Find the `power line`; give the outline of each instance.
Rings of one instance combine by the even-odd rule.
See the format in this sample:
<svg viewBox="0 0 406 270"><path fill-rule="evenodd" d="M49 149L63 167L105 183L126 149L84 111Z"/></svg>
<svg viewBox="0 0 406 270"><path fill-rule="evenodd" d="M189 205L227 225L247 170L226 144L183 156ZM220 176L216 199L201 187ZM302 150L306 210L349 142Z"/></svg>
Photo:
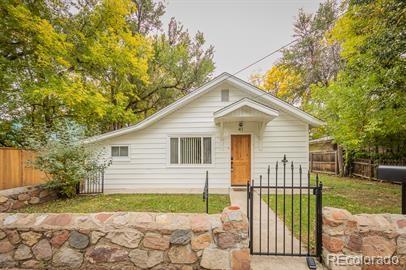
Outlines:
<svg viewBox="0 0 406 270"><path fill-rule="evenodd" d="M233 75L235 75L251 67L267 58L283 49L300 40L299 39L298 37L297 39L293 40L290 42L286 44L271 52L257 60L243 68L232 74Z"/></svg>
<svg viewBox="0 0 406 270"><path fill-rule="evenodd" d="M269 57L278 52L301 40L301 38L297 38L269 53L255 61L239 70L231 75L235 75L253 66ZM349 10L347 8L347 10L341 13L342 14L337 14L337 16L336 20L346 14ZM318 30L315 29L311 31L310 30L307 34L309 35L312 34Z"/></svg>
<svg viewBox="0 0 406 270"><path fill-rule="evenodd" d="M255 61L248 65L242 68L236 72L229 75L229 77L234 76L239 73L253 66L269 57L278 52L301 40L301 38L297 38L269 53ZM260 95L258 95L253 99L256 99L265 95L272 95L271 93L261 89L264 93ZM340 14L338 14L336 20L344 15L348 12L349 12L349 9L346 10ZM315 28L313 31L310 31L306 34L311 34L317 31Z"/></svg>

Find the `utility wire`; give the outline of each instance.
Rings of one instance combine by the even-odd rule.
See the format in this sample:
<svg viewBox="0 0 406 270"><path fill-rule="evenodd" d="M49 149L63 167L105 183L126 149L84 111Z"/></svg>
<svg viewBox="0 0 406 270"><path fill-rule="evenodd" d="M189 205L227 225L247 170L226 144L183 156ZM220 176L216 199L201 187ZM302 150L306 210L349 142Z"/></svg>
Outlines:
<svg viewBox="0 0 406 270"><path fill-rule="evenodd" d="M269 57L282 50L297 42L301 40L301 38L297 38L269 53L255 61L248 65L242 68L234 73L230 74L229 77L235 76L237 74L253 66ZM264 95L272 95L271 93L261 89L264 93L260 95L258 95L253 99L256 99ZM336 20L344 15L348 12L349 12L349 9L348 9L340 14L338 14ZM307 33L308 35L313 33L317 31L318 30L312 30L314 31L310 31Z"/></svg>
<svg viewBox="0 0 406 270"><path fill-rule="evenodd" d="M301 38L297 38L269 53L255 61L248 65L242 68L236 72L232 74L233 76L253 66L269 57L278 52L301 40ZM337 14L337 16L336 20L344 15L348 12L349 12L349 9L348 9L340 14ZM307 35L308 35L312 34L318 30L315 29L313 30L308 32Z"/></svg>
<svg viewBox="0 0 406 270"><path fill-rule="evenodd" d="M297 38L275 50L271 52L257 60L243 68L232 74L233 76L253 66L267 58L283 49L288 47L292 44L300 40L301 39Z"/></svg>

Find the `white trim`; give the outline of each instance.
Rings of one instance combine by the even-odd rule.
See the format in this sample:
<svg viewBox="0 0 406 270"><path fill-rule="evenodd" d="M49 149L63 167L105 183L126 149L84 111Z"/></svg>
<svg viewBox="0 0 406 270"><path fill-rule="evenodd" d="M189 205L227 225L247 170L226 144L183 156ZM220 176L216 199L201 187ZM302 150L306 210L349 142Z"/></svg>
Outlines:
<svg viewBox="0 0 406 270"><path fill-rule="evenodd" d="M310 172L310 145L308 142L306 145L306 152L308 153L306 159L306 163L304 163L308 165L308 169ZM309 125L307 125L306 128L307 129L306 136L306 140L309 141L310 131ZM306 176L305 178L305 182L307 178L307 182L309 180ZM310 187L310 183L306 183L309 185Z"/></svg>
<svg viewBox="0 0 406 270"><path fill-rule="evenodd" d="M256 95L264 98L277 106L282 108L311 125L317 127L326 124L321 120L315 117L290 104L274 96L269 93L262 90L234 76L230 75L232 76L229 80L229 82L246 90L247 90Z"/></svg>
<svg viewBox="0 0 406 270"><path fill-rule="evenodd" d="M215 119L218 118L223 117L230 113L243 107L246 106L250 107L256 110L268 115L272 118L278 117L279 115L279 111L273 109L265 105L247 98L243 98L213 113Z"/></svg>
<svg viewBox="0 0 406 270"><path fill-rule="evenodd" d="M246 132L238 133L232 132L234 133L229 133L229 139L230 145L229 150L230 148L229 162L230 168L229 166L230 172L230 187L233 187L232 182L231 162L232 146L232 141L231 137L234 135L250 135L250 139L251 147L250 145L251 150L250 163L250 180L253 179L253 173L254 149L254 133L252 132Z"/></svg>
<svg viewBox="0 0 406 270"><path fill-rule="evenodd" d="M176 110L186 103L195 99L201 95L207 90L224 80L225 73L223 73L195 90L194 90L189 94L179 99L173 103L164 108L150 116L138 123L134 125L117 130L109 132L96 136L84 140L84 143L91 143L107 139L113 137L126 134L143 128L153 123Z"/></svg>
<svg viewBox="0 0 406 270"><path fill-rule="evenodd" d="M218 84L226 80L230 83L240 87L241 89L249 92L259 97L259 96L269 101L279 107L294 115L312 126L317 127L325 124L324 122L297 108L292 105L273 96L267 92L263 91L248 83L228 73L223 73L202 86L193 91L189 94L179 99L173 103L140 122L134 125L124 128L106 133L86 139L82 142L87 143L91 143L126 134L142 129L152 124L183 106L199 97L208 91L212 89Z"/></svg>
<svg viewBox="0 0 406 270"><path fill-rule="evenodd" d="M167 134L167 144L166 151L167 149L166 162L166 167L169 168L210 168L215 166L215 135L212 133L177 133L173 134ZM202 158L202 163L198 164L183 164L179 163L180 161L180 142L178 139L178 164L171 164L170 161L170 139L173 138L191 138L189 137L202 138L201 144L202 150L202 154L201 152ZM210 137L211 139L211 163L206 163L208 164L203 163L203 138L205 138L206 137Z"/></svg>

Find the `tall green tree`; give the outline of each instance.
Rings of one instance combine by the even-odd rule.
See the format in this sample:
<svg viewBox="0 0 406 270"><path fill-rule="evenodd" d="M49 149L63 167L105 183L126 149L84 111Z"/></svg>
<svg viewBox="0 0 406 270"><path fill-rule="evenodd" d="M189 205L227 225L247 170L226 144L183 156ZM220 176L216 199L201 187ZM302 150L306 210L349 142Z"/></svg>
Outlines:
<svg viewBox="0 0 406 270"><path fill-rule="evenodd" d="M93 59L97 59L97 54L89 56L85 53L86 60L80 61L79 65L88 76L92 77L96 76L98 81L107 84L106 97L112 105L120 102L120 106L108 111L109 117L104 118L100 127L100 131L110 131L137 122L171 103L176 99L186 94L192 88L200 85L208 80L214 68L213 59L213 49L212 45L205 49L205 42L203 34L199 32L192 38L182 25L173 18L169 22L167 31L163 31L161 19L165 12L165 7L162 2L155 2L151 0L138 0L131 3L135 6L128 17L118 16L126 19L126 25L134 36L146 37L150 45L150 54L147 60L147 80L141 80L137 74L130 74L136 71L125 63L132 59L120 52L115 56L111 55L106 57L112 60L114 68L125 68L126 70L121 70L122 77L111 84L110 80L111 74L110 66L106 69L98 65L106 62L95 63ZM100 14L95 16L97 21L92 25L88 23L86 18L98 11L99 8L96 1L94 6L86 5L79 9L84 11L76 16L74 29L83 29L85 40L92 39L97 32L105 33L106 29L111 29L118 26L114 19L111 20L116 26L108 26L103 14L108 16L117 10L116 3L112 3L111 10L100 10ZM115 90L114 85L120 87L124 92ZM108 41L112 42L111 35L105 35ZM106 46L106 41L100 42L100 46ZM144 50L140 55L146 55ZM117 64L118 59L123 61ZM111 48L106 48L108 52ZM88 45L92 48L93 44Z"/></svg>
<svg viewBox="0 0 406 270"><path fill-rule="evenodd" d="M62 117L81 107L81 101L77 100L73 94L81 89L81 78L71 77L67 71L71 65L70 55L72 48L72 44L68 42L65 34L56 28L60 21L54 17L55 13L62 14L66 13L66 7L60 2L54 1L49 3L48 7L44 0L35 2L29 1L25 2L8 0L0 3L0 26L2 30L0 34L0 81L1 89L0 96L1 110L0 114L1 124L1 135L8 138L2 140L2 144L7 144L8 140L12 140L12 132L19 132L15 128L23 128L27 130L35 130L41 126L40 130L47 130L53 126L55 119ZM88 91L82 96L91 95ZM68 102L71 106L69 108L65 107Z"/></svg>
<svg viewBox="0 0 406 270"><path fill-rule="evenodd" d="M152 42L153 54L148 63L149 85L142 85L136 95L130 99L127 107L142 118L143 118L170 104L176 99L188 93L188 91L208 81L214 69L214 61L213 63L214 50L214 46L206 46L203 33L198 32L193 36L187 31L181 23L172 18L164 31L161 18L165 13L165 7L162 2L156 2L152 0L134 0L138 8L135 19L130 22L133 24L133 31L150 37Z"/></svg>
<svg viewBox="0 0 406 270"><path fill-rule="evenodd" d="M388 147L391 157L406 156L406 60L405 56L406 40L404 36L406 28L406 2L396 0L378 0L376 1L355 1L351 2L347 13L340 18L329 34L332 41L339 42L342 48L341 56L345 62L345 67L338 73L337 80L330 82L328 86L320 85L314 87L316 103L314 108L327 122L327 132L349 151L363 151L367 148Z"/></svg>
<svg viewBox="0 0 406 270"><path fill-rule="evenodd" d="M309 14L300 9L294 24L294 38L298 40L290 47L282 51L282 56L273 68L261 75L262 79L257 84L264 89L274 93L280 92L280 86L286 86L283 93L280 97L305 109L309 109L308 104L312 103L311 96L311 85L315 84L328 85L330 81L335 79L336 75L340 68L341 62L339 54L340 50L339 43L326 40L325 32L331 30L335 23L341 9L335 0L328 0L320 4L315 14Z"/></svg>
<svg viewBox="0 0 406 270"><path fill-rule="evenodd" d="M74 46L75 65L74 69L78 71L86 84L86 88L97 89L100 98L105 100L103 106L95 109L103 116L100 122L96 117L89 118L87 123L90 128L95 123L98 131L105 131L119 128L127 124L137 121L137 115L132 111L127 109L127 105L132 98L137 95L137 91L140 86L149 85L148 63L153 53L150 38L144 36L140 33L133 33L132 26L129 21L137 10L136 5L129 0L116 1L110 0L104 0L101 4L97 2L91 8L85 6L69 21L73 24L68 28L70 37Z"/></svg>
<svg viewBox="0 0 406 270"><path fill-rule="evenodd" d="M101 120L110 121L117 119L135 119L122 113L124 106L118 102L110 102L106 94L106 88L110 87L111 91L115 91L112 81L126 86L126 72L144 82L148 82L147 61L151 54L150 44L146 38L140 35L133 35L125 19L135 10L135 5L128 0L114 1L104 0L84 19L89 28L74 28L81 13L73 15L69 12L72 6L62 1L1 1L1 13L0 26L3 30L0 37L1 50L0 48L1 98L2 102L1 121L2 130L1 134L2 144L24 144L31 133L36 133L36 138L46 137L46 133L52 132L58 121L68 118L82 124L97 123ZM91 72L93 67L97 67L98 72L105 71L105 76ZM124 94L118 94L112 98L125 99ZM124 86L118 90L125 91ZM88 33L90 27L93 34ZM92 63L88 67L85 63Z"/></svg>
<svg viewBox="0 0 406 270"><path fill-rule="evenodd" d="M30 134L35 134L36 138L46 138L61 121L68 120L83 126L88 135L116 129L137 122L186 93L189 89L207 81L214 68L212 46L207 48L202 34L198 32L194 38L178 23L173 19L168 26L168 31L163 31L161 18L165 11L163 3L150 0L98 0L76 1L50 0L52 1L5 0L0 3L0 82L0 145L26 145Z"/></svg>

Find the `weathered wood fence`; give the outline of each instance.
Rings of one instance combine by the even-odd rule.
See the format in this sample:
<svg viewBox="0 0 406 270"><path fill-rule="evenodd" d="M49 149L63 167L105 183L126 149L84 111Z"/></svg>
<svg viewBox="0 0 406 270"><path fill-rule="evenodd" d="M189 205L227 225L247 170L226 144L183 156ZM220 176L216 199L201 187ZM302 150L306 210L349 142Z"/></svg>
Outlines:
<svg viewBox="0 0 406 270"><path fill-rule="evenodd" d="M43 183L46 179L46 175L42 172L33 168L33 167L29 165L29 161L35 159L35 153L31 151L24 150L12 148L0 148L0 190L18 187L33 185Z"/></svg>
<svg viewBox="0 0 406 270"><path fill-rule="evenodd" d="M395 160L385 159L380 160L364 159L357 159L352 162L351 171L352 175L359 177L368 179L373 180L379 180L377 173L377 169L378 165L389 165L402 166L406 166L406 159Z"/></svg>
<svg viewBox="0 0 406 270"><path fill-rule="evenodd" d="M375 160L371 159L364 159L358 158L353 161L351 165L351 170L350 172L352 176L356 176L362 178L373 180L379 180L377 176L377 169L378 165L387 165L406 166L406 159L400 159L396 160L386 159ZM338 158L338 151L321 151L319 152L310 152L309 161L310 159L310 168L311 172L323 173L339 175Z"/></svg>
<svg viewBox="0 0 406 270"><path fill-rule="evenodd" d="M334 174L338 174L338 160L337 151L324 151L322 152L310 152L310 167L312 172L323 173Z"/></svg>

